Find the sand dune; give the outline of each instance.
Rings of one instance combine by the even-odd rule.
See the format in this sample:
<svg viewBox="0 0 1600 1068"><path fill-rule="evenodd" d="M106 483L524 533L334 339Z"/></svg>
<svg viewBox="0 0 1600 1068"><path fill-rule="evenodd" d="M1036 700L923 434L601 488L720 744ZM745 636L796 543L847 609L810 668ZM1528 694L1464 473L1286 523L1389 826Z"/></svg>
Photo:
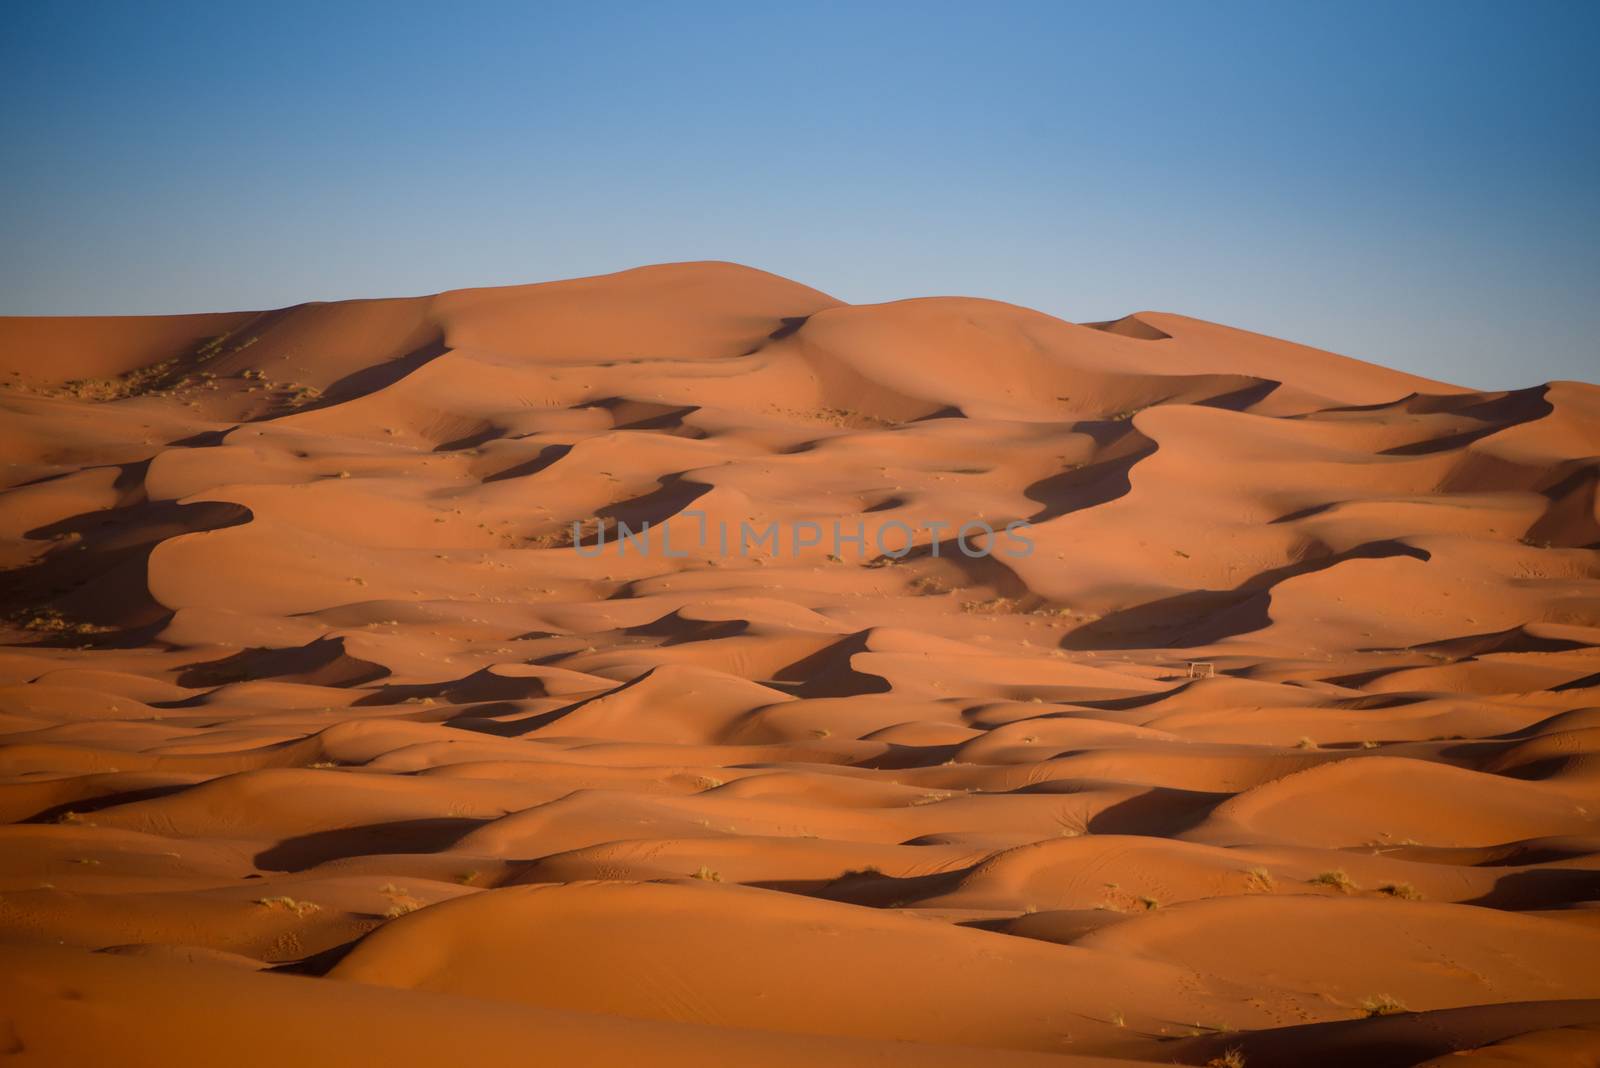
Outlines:
<svg viewBox="0 0 1600 1068"><path fill-rule="evenodd" d="M1593 1063L1600 1036L1600 387L1569 381L1485 394L1183 316L1153 312L1079 325L995 301L937 298L858 307L749 267L699 262L540 285L180 318L0 319L0 590L0 1047L19 1063L428 1063L501 1060L511 1043L574 1063L1252 1064ZM649 522L654 542L621 550L616 533ZM777 532L741 553L741 527Z"/></svg>

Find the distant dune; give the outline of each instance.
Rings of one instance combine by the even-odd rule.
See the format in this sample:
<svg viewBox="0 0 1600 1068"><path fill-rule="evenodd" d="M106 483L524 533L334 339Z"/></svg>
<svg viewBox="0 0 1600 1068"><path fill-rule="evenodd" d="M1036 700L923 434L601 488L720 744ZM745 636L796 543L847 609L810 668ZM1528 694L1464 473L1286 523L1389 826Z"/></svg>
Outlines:
<svg viewBox="0 0 1600 1068"><path fill-rule="evenodd" d="M1600 1052L1600 386L1563 381L1486 394L1180 315L1148 311L1081 326L997 301L944 297L857 307L751 267L690 262L564 282L208 316L0 319L0 1051L27 1065L503 1064L510 1049L589 1064L1381 1065L1582 1063Z"/></svg>

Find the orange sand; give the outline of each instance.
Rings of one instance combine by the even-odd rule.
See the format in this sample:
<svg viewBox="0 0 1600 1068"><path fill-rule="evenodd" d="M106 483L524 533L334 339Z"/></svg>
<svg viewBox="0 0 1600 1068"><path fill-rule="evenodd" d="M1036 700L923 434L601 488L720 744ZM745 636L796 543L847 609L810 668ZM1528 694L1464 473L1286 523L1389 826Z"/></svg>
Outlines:
<svg viewBox="0 0 1600 1068"><path fill-rule="evenodd" d="M947 297L859 307L750 268L703 262L541 285L236 314L139 319L0 319L0 568L0 1056L14 1064L472 1064L537 1050L548 1064L955 1064L1597 1064L1600 1049L1600 387L1568 381L1488 395L1173 314L1078 326L1001 303ZM1032 521L1032 556L965 558L948 543L895 560L816 546L740 558L693 546L698 512L713 524ZM581 553L568 543L573 521L665 524L688 555Z"/></svg>

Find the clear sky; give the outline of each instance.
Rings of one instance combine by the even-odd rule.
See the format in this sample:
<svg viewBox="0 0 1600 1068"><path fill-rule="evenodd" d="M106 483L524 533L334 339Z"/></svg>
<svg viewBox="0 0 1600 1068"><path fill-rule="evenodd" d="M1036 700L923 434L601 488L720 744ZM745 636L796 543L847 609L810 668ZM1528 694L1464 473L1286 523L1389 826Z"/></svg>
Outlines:
<svg viewBox="0 0 1600 1068"><path fill-rule="evenodd" d="M312 299L399 295L585 275L675 259L731 259L792 277L855 303L944 293L995 297L1082 321L1151 308L1193 314L1482 388L1600 376L1600 2L1449 2L857 3L97 3L12 5L0 36L0 313L142 313L272 307Z"/></svg>

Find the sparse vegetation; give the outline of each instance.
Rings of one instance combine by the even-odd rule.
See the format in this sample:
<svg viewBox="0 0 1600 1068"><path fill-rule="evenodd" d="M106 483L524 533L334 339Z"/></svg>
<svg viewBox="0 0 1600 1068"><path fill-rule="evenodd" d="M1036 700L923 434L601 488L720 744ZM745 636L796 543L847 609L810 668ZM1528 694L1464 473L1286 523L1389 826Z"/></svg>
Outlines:
<svg viewBox="0 0 1600 1068"><path fill-rule="evenodd" d="M1242 1049L1238 1047L1231 1047L1222 1054L1207 1061L1205 1068L1245 1068L1246 1062Z"/></svg>
<svg viewBox="0 0 1600 1068"><path fill-rule="evenodd" d="M1072 608L1063 606L1041 605L1032 610L1032 614L1037 616L1061 618L1074 618L1079 614Z"/></svg>
<svg viewBox="0 0 1600 1068"><path fill-rule="evenodd" d="M1423 899L1423 895L1410 882L1396 882L1379 887L1379 892L1399 899L1415 901Z"/></svg>
<svg viewBox="0 0 1600 1068"><path fill-rule="evenodd" d="M321 910L321 906L308 901L300 901L288 896L273 896L255 900L255 904L272 909L280 909L292 912L299 917L304 917Z"/></svg>
<svg viewBox="0 0 1600 1068"><path fill-rule="evenodd" d="M1270 892L1276 888L1275 878L1267 868L1260 866L1255 866L1246 870L1246 885L1248 890L1262 892Z"/></svg>
<svg viewBox="0 0 1600 1068"><path fill-rule="evenodd" d="M722 882L721 874L706 865L702 865L691 877L702 881L717 882Z"/></svg>
<svg viewBox="0 0 1600 1068"><path fill-rule="evenodd" d="M386 918L393 919L423 907L425 903L410 895L407 890L392 883L388 883L379 888L379 893L390 899L392 904L383 914Z"/></svg>
<svg viewBox="0 0 1600 1068"><path fill-rule="evenodd" d="M1017 611L1019 603L1018 598L996 597L991 599L985 600L963 602L961 606L962 611L973 614L1007 614Z"/></svg>
<svg viewBox="0 0 1600 1068"><path fill-rule="evenodd" d="M1331 870L1320 873L1308 881L1311 885L1324 886L1334 889L1346 894L1354 892L1358 887L1343 870Z"/></svg>
<svg viewBox="0 0 1600 1068"><path fill-rule="evenodd" d="M67 380L56 387L43 387L36 391L48 396L61 397L97 403L147 396L169 398L188 390L217 390L216 373L200 368L220 357L237 353L260 341L259 337L251 337L229 348L228 342L231 335L225 334L211 339L184 356L175 357L113 376ZM258 369L241 372L239 378L255 382L266 382L266 373ZM252 392L263 387L251 384L246 392ZM194 401L188 401L188 407L198 407Z"/></svg>
<svg viewBox="0 0 1600 1068"><path fill-rule="evenodd" d="M807 422L818 422L843 429L883 428L896 425L893 421L874 416L851 409L826 407L813 410L794 409L774 406L771 410L779 415Z"/></svg>
<svg viewBox="0 0 1600 1068"><path fill-rule="evenodd" d="M50 635L71 635L84 636L111 632L114 628L78 621L69 620L57 609L46 609L30 616L21 617L21 622L24 629L32 633Z"/></svg>
<svg viewBox="0 0 1600 1068"><path fill-rule="evenodd" d="M170 360L109 378L76 379L64 383L54 394L94 402L103 402L150 394L164 395L165 388L174 376L176 361Z"/></svg>
<svg viewBox="0 0 1600 1068"><path fill-rule="evenodd" d="M1366 1016L1373 1017L1405 1013L1411 1011L1405 1006L1389 994L1381 994L1363 999L1361 1007Z"/></svg>

